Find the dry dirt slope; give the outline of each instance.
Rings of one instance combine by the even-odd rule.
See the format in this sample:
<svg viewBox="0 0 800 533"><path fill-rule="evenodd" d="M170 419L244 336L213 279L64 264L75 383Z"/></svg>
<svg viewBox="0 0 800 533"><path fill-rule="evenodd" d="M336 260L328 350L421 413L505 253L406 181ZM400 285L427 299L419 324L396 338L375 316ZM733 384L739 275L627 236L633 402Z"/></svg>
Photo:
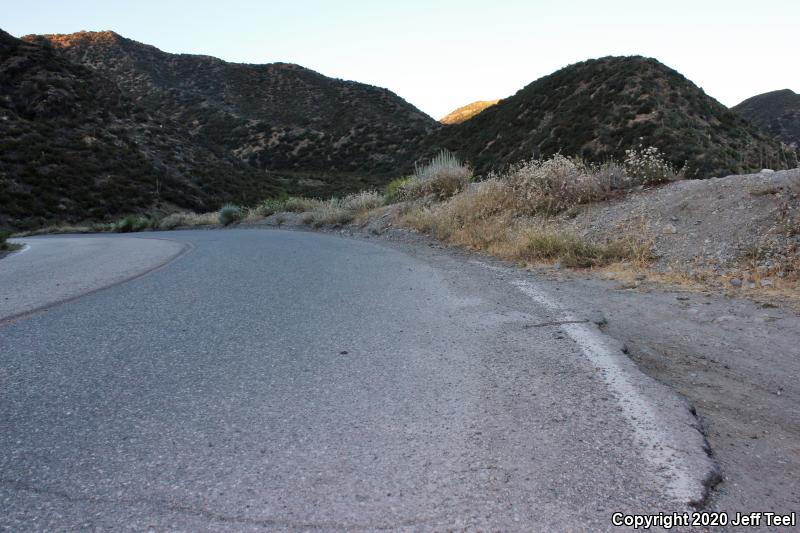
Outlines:
<svg viewBox="0 0 800 533"><path fill-rule="evenodd" d="M631 234L650 241L657 259L656 270L663 272L680 272L706 281L725 280L731 288L739 288L737 280L741 280L743 289L757 288L751 285L779 286L796 291L800 265L800 169L775 172L767 171L755 174L703 180L687 180L652 189L637 189L614 201L587 206L572 218L563 215L558 221L559 226L594 241L614 240L624 234Z"/></svg>

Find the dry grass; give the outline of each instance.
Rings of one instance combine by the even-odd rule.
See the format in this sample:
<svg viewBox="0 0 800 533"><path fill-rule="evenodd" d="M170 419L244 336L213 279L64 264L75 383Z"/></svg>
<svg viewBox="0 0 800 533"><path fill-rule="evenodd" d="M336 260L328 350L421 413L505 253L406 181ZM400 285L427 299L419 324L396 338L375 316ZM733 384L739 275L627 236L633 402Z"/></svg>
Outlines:
<svg viewBox="0 0 800 533"><path fill-rule="evenodd" d="M375 191L362 191L362 192L351 194L344 197L341 201L341 206L343 209L359 213L371 210L384 205L384 199L382 195Z"/></svg>
<svg viewBox="0 0 800 533"><path fill-rule="evenodd" d="M300 213L311 212L318 208L325 202L318 199L298 197L289 197L283 202L283 206L277 211L283 211Z"/></svg>
<svg viewBox="0 0 800 533"><path fill-rule="evenodd" d="M33 230L18 232L13 235L15 237L21 237L52 234L77 234L101 232L110 232L113 224L92 224L90 225L63 225L57 226L53 225L40 228Z"/></svg>
<svg viewBox="0 0 800 533"><path fill-rule="evenodd" d="M514 216L508 205L513 199L506 184L497 180L490 180L476 185L446 202L433 206L422 206L412 209L399 218L397 223L431 235L440 240L472 250L483 251L500 258L526 264L549 263L557 262L566 267L587 268L644 257L644 253L626 239L604 244L590 243L574 235L554 229L541 219Z"/></svg>
<svg viewBox="0 0 800 533"><path fill-rule="evenodd" d="M384 196L374 191L364 191L348 195L343 198L332 198L328 200L293 198L287 198L285 211L292 211L306 213L302 219L304 223L316 226L345 224L349 223L359 216L384 204Z"/></svg>
<svg viewBox="0 0 800 533"><path fill-rule="evenodd" d="M608 197L612 189L611 180L604 181L599 175L592 172L591 168L579 160L566 158L560 154L546 160L532 160L516 165L500 178L507 183L512 192L514 209L519 213L529 215L543 214L550 215L561 212L577 205L603 200Z"/></svg>
<svg viewBox="0 0 800 533"><path fill-rule="evenodd" d="M551 160L552 165L528 164L513 169L509 174L473 184L445 202L412 208L398 219L397 224L431 235L440 240L469 249L482 251L507 260L529 264L555 261L567 267L587 268L623 261L645 266L652 261L652 240L643 237L649 233L641 231L621 233L624 237L609 243L593 243L553 227L545 215L588 198L580 194L571 194L578 189L559 186L582 174L574 171L579 167L565 158L558 157ZM554 189L564 193L551 194Z"/></svg>
<svg viewBox="0 0 800 533"><path fill-rule="evenodd" d="M442 201L453 196L466 188L472 179L472 171L450 152L444 150L425 165L416 165L414 176L397 184L391 195L399 200L410 200L428 197L438 201Z"/></svg>
<svg viewBox="0 0 800 533"><path fill-rule="evenodd" d="M172 214L167 216L160 221L159 226L159 230L171 230L180 227L187 227L215 225L219 223L219 211L205 213L181 212Z"/></svg>

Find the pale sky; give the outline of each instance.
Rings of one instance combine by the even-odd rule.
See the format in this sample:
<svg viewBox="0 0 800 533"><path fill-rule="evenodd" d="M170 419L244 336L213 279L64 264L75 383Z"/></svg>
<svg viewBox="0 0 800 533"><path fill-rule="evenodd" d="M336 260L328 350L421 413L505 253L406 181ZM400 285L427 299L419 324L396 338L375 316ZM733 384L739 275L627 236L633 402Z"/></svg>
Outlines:
<svg viewBox="0 0 800 533"><path fill-rule="evenodd" d="M471 101L507 97L532 81L571 63L607 55L642 55L654 57L688 77L721 103L731 106L752 95L786 87L800 93L800 69L797 61L800 38L800 0L720 1L713 0L607 1L562 0L546 1L441 1L407 0L398 2L298 0L287 1L135 0L40 0L34 1L0 0L0 28L18 37L30 33L69 33L82 30L111 30L169 52L205 54L236 62L263 63L280 61L296 63L330 76L387 87L436 119Z"/></svg>

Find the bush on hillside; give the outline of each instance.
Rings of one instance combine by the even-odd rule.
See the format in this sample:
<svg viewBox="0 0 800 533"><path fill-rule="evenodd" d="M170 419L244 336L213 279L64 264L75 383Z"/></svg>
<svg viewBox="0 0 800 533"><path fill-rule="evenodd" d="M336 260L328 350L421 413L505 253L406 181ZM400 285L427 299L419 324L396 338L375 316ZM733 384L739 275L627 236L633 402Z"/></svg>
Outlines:
<svg viewBox="0 0 800 533"><path fill-rule="evenodd" d="M242 210L239 206L232 204L228 204L220 208L218 216L219 221L223 226L227 226L242 219L244 214Z"/></svg>
<svg viewBox="0 0 800 533"><path fill-rule="evenodd" d="M10 248L10 244L7 241L10 235L9 233L4 231L0 231L0 250L6 250Z"/></svg>
<svg viewBox="0 0 800 533"><path fill-rule="evenodd" d="M351 194L344 197L341 203L343 208L350 211L359 212L368 211L384 205L384 199L382 195L375 191L362 191L362 192Z"/></svg>
<svg viewBox="0 0 800 533"><path fill-rule="evenodd" d="M386 203L394 203L405 200L405 189L415 178L408 176L410 177L402 177L394 179L385 186L384 193Z"/></svg>
<svg viewBox="0 0 800 533"><path fill-rule="evenodd" d="M465 188L470 182L472 178L471 170L453 154L447 150L443 150L425 165L416 165L413 179L402 185L403 195L409 199L433 196L440 201L453 196Z"/></svg>
<svg viewBox="0 0 800 533"><path fill-rule="evenodd" d="M681 178L682 172L675 169L665 158L658 148L651 146L647 148L640 146L626 151L624 166L627 175L645 185L652 185L676 180Z"/></svg>
<svg viewBox="0 0 800 533"><path fill-rule="evenodd" d="M134 232L139 232L151 228L151 222L149 218L139 215L128 215L114 224L113 231L121 233Z"/></svg>
<svg viewBox="0 0 800 533"><path fill-rule="evenodd" d="M578 159L571 159L559 154L544 160L533 159L514 166L503 177L512 189L516 212L524 214L555 214L577 205L601 200L607 197L611 189L611 184L600 180L593 172L591 166Z"/></svg>

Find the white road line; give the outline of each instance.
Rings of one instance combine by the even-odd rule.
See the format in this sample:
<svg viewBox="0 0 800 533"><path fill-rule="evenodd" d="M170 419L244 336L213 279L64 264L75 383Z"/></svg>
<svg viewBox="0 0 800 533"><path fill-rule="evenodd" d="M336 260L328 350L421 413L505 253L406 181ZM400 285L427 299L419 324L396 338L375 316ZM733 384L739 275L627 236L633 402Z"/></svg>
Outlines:
<svg viewBox="0 0 800 533"><path fill-rule="evenodd" d="M693 418L684 400L671 390L647 376L623 353L621 344L601 332L593 325L582 323L566 323L559 326L580 348L589 361L600 370L606 383L614 393L625 417L634 431L634 435L654 473L664 484L669 494L678 502L689 504L701 501L707 491L704 482L709 473L716 471L716 466L705 454L705 439L693 422ZM575 316L533 283L523 280L510 280L513 286L555 315L554 319L560 322L577 321ZM470 262L507 275L508 269L474 260ZM660 407L654 399L661 401Z"/></svg>
<svg viewBox="0 0 800 533"><path fill-rule="evenodd" d="M18 255L23 253L29 250L31 247L29 244L25 243L20 243L24 245L23 246L20 250L15 251L15 254ZM13 239L9 241L16 244L20 244L19 240Z"/></svg>

